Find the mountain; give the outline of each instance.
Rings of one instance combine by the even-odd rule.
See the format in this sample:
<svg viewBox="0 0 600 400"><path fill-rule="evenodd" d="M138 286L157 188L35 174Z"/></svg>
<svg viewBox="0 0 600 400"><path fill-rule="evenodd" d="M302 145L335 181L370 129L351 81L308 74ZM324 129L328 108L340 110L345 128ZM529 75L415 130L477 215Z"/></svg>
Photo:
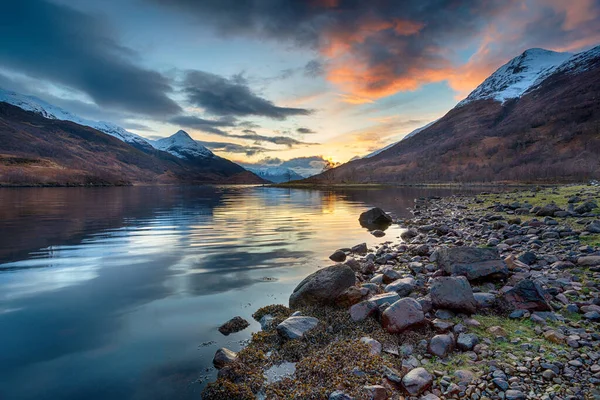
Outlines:
<svg viewBox="0 0 600 400"><path fill-rule="evenodd" d="M371 157L350 162L306 180L318 183L345 182L425 183L430 182L497 182L501 181L530 182L582 181L600 176L600 59L600 45L590 50L573 55L537 49L528 50L501 67L480 85L463 101L432 125Z"/></svg>
<svg viewBox="0 0 600 400"><path fill-rule="evenodd" d="M74 122L80 125L88 126L115 137L140 149L151 150L152 146L148 141L140 136L130 132L121 127L109 122L101 121L94 121L83 118L76 115L57 106L48 103L34 96L25 95L12 91L5 90L0 88L0 102L4 102L35 113L49 119L61 120Z"/></svg>
<svg viewBox="0 0 600 400"><path fill-rule="evenodd" d="M572 53L564 53L551 51L538 48L533 48L526 51L502 66L489 77L463 100L458 105L459 107L478 100L492 99L503 102L509 99L517 98L524 94L530 88L537 85L556 70L559 66L572 57Z"/></svg>
<svg viewBox="0 0 600 400"><path fill-rule="evenodd" d="M0 178L0 184L91 184L95 182L104 184L157 183L265 183L262 179L229 160L219 157L195 141L183 130L167 138L150 141L110 122L88 120L38 98L0 89L0 105L4 112L0 129ZM113 137L116 141L106 142L105 135ZM20 113L15 108L25 111Z"/></svg>
<svg viewBox="0 0 600 400"><path fill-rule="evenodd" d="M179 131L172 135L172 136L160 139L150 142L155 148L170 153L177 157L190 159L203 158L212 158L216 157L211 151L191 138L188 133L180 129Z"/></svg>
<svg viewBox="0 0 600 400"><path fill-rule="evenodd" d="M66 120L45 117L39 112L29 111L5 102L0 102L0 185L39 185L62 186L100 185L161 184L240 183L264 183L263 179L246 171L242 167L227 160L219 158L202 162L180 159L166 152L154 149L150 153L96 129Z"/></svg>
<svg viewBox="0 0 600 400"><path fill-rule="evenodd" d="M276 183L280 183L304 179L304 177L293 170L289 168L278 166L266 167L246 167L246 169L252 172L258 176L266 180Z"/></svg>

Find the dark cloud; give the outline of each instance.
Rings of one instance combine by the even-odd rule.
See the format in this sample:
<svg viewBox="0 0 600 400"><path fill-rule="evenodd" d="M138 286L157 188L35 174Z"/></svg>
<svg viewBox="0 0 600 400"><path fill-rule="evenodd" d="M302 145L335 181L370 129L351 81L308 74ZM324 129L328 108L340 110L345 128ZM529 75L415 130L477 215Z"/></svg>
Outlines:
<svg viewBox="0 0 600 400"><path fill-rule="evenodd" d="M316 143L303 142L286 136L268 136L260 135L253 131L249 130L244 130L245 134L232 134L226 135L229 137L242 139L247 140L252 140L256 144L260 144L266 142L278 145L284 145L290 147L290 148L297 145L315 145Z"/></svg>
<svg viewBox="0 0 600 400"><path fill-rule="evenodd" d="M531 47L542 47L565 50L577 50L595 45L600 39L600 0L570 2L528 0L525 8L521 0L411 0L395 1L317 0L313 1L231 0L148 0L181 11L202 22L202 26L210 25L225 36L239 35L290 43L316 50L320 53L320 57L305 66L305 75L318 75L324 72L328 80L345 91L344 100L350 103L362 104L403 91L412 91L427 83L447 81L452 88L458 91L470 90L508 59ZM476 54L465 63L465 51L469 48L478 48Z"/></svg>
<svg viewBox="0 0 600 400"><path fill-rule="evenodd" d="M320 61L315 59L308 62L304 67L304 75L308 77L316 77L321 76L323 75L325 71L324 67L323 62Z"/></svg>
<svg viewBox="0 0 600 400"><path fill-rule="evenodd" d="M170 81L160 73L140 67L134 61L138 54L121 45L113 34L113 29L101 20L65 6L41 0L20 0L4 2L0 14L0 35L3 39L0 48L0 65L5 68L72 88L86 93L99 105L155 116L171 115L181 111L180 107L166 95L171 91Z"/></svg>
<svg viewBox="0 0 600 400"><path fill-rule="evenodd" d="M257 146L246 146L233 143L223 142L219 142L197 141L197 142L210 149L214 151L226 152L233 153L240 153L245 154L248 156L252 156L263 152L267 152L272 150Z"/></svg>
<svg viewBox="0 0 600 400"><path fill-rule="evenodd" d="M209 0L205 1L185 0L150 0L182 11L206 24L213 25L222 35L244 35L289 42L316 49L328 60L326 69L328 80L340 85L356 96L381 97L403 90L412 90L424 83L443 80L452 67L450 57L453 49L449 44L471 38L489 24L494 17L513 4L517 0L492 0L483 2L474 0L449 0L363 1L347 0L329 1ZM306 66L305 70L317 75L324 67L318 60ZM359 102L356 97L352 101Z"/></svg>
<svg viewBox="0 0 600 400"><path fill-rule="evenodd" d="M218 75L201 71L188 71L183 82L183 91L186 95L189 103L202 108L210 114L221 116L261 116L279 120L283 120L291 116L306 115L312 114L309 109L280 107L270 101L259 96L252 91L243 76L237 75L230 79L225 78Z"/></svg>
<svg viewBox="0 0 600 400"><path fill-rule="evenodd" d="M189 115L181 115L170 118L169 122L173 124L206 132L222 136L227 136L230 134L219 127L232 127L236 126L236 122L235 118L229 117L220 118L219 120L211 120Z"/></svg>
<svg viewBox="0 0 600 400"><path fill-rule="evenodd" d="M315 134L316 132L308 128L301 127L296 129L296 132L302 134Z"/></svg>

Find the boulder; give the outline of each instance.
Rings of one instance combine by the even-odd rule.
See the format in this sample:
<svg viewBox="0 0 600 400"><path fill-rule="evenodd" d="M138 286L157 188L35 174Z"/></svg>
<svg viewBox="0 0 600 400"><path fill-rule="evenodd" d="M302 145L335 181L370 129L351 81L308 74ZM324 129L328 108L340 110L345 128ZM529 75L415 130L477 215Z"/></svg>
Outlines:
<svg viewBox="0 0 600 400"><path fill-rule="evenodd" d="M381 209L376 207L368 211L362 213L359 218L359 221L361 225L369 229L375 229L389 226L393 222L392 218Z"/></svg>
<svg viewBox="0 0 600 400"><path fill-rule="evenodd" d="M403 241L407 242L411 240L413 238L419 235L418 231L416 229L412 228L402 232L400 236Z"/></svg>
<svg viewBox="0 0 600 400"><path fill-rule="evenodd" d="M586 202L574 208L574 212L578 213L579 214L583 214L588 213L597 208L598 208L598 205L593 201L586 201Z"/></svg>
<svg viewBox="0 0 600 400"><path fill-rule="evenodd" d="M464 351L470 351L479 343L479 339L477 335L468 333L460 333L458 337L456 342L456 346L459 350Z"/></svg>
<svg viewBox="0 0 600 400"><path fill-rule="evenodd" d="M352 253L354 253L360 255L366 255L368 251L368 249L366 243L361 243L357 245L352 247L351 249Z"/></svg>
<svg viewBox="0 0 600 400"><path fill-rule="evenodd" d="M301 306L315 304L333 304L339 295L348 288L355 285L356 279L354 271L349 267L345 265L334 265L317 271L304 279L294 290L289 300L289 304L291 308L297 308Z"/></svg>
<svg viewBox="0 0 600 400"><path fill-rule="evenodd" d="M362 287L351 286L339 295L337 301L335 302L341 306L348 307L360 302L364 298L369 294L369 289Z"/></svg>
<svg viewBox="0 0 600 400"><path fill-rule="evenodd" d="M388 399L388 395L387 391L385 387L380 385L369 385L363 387L364 390L367 394L367 398L370 400L386 400Z"/></svg>
<svg viewBox="0 0 600 400"><path fill-rule="evenodd" d="M404 298L395 302L382 313L382 325L389 333L398 333L402 332L408 328L423 323L425 319L420 303L411 298Z"/></svg>
<svg viewBox="0 0 600 400"><path fill-rule="evenodd" d="M537 282L530 279L525 279L518 282L515 286L504 293L504 298L516 309L535 311L553 311L547 299L549 296L546 292Z"/></svg>
<svg viewBox="0 0 600 400"><path fill-rule="evenodd" d="M418 396L431 386L433 382L433 377L425 368L420 367L412 370L407 373L402 379L402 385L407 392L412 396Z"/></svg>
<svg viewBox="0 0 600 400"><path fill-rule="evenodd" d="M371 233L372 235L378 238L382 237L386 235L384 231L382 230L377 230L379 229L371 231Z"/></svg>
<svg viewBox="0 0 600 400"><path fill-rule="evenodd" d="M334 253L329 256L329 260L330 259L335 262L342 262L346 260L346 255L344 251L340 250L336 250Z"/></svg>
<svg viewBox="0 0 600 400"><path fill-rule="evenodd" d="M432 302L434 308L443 309L448 309L462 311L469 313L475 313L477 306L470 284L466 277L462 276L456 277L438 277L433 279L430 288L430 294Z"/></svg>
<svg viewBox="0 0 600 400"><path fill-rule="evenodd" d="M213 359L213 364L215 368L220 369L232 363L237 360L237 353L230 350L226 348L221 348L217 350Z"/></svg>
<svg viewBox="0 0 600 400"><path fill-rule="evenodd" d="M402 274L399 272L391 268L386 268L383 272L383 283L388 284L397 280L401 278Z"/></svg>
<svg viewBox="0 0 600 400"><path fill-rule="evenodd" d="M506 278L508 275L508 268L505 262L500 257L497 249L493 248L461 247L456 247L452 248L441 248L436 251L437 255L437 263L445 273L454 276L465 276L469 281L481 279Z"/></svg>
<svg viewBox="0 0 600 400"><path fill-rule="evenodd" d="M559 207L553 203L546 205L542 207L536 212L536 216L547 216L551 217L554 216L555 212L564 211Z"/></svg>
<svg viewBox="0 0 600 400"><path fill-rule="evenodd" d="M349 310L350 316L353 321L361 321L378 312L379 308L377 304L369 300L352 305Z"/></svg>
<svg viewBox="0 0 600 400"><path fill-rule="evenodd" d="M400 296L396 293L394 292L390 292L392 293L386 293L373 296L368 300L374 303L378 306L380 306L386 303L392 304L399 300L400 300Z"/></svg>
<svg viewBox="0 0 600 400"><path fill-rule="evenodd" d="M435 335L430 341L428 347L428 352L431 354L441 358L445 358L449 354L451 353L454 347L454 341L452 336L444 334L442 335Z"/></svg>
<svg viewBox="0 0 600 400"><path fill-rule="evenodd" d="M219 332L226 336L232 333L238 332L248 327L249 325L248 321L243 318L239 316L236 316L218 328Z"/></svg>
<svg viewBox="0 0 600 400"><path fill-rule="evenodd" d="M487 308L491 307L495 304L496 300L496 296L494 294L481 292L479 293L474 293L474 297L477 304L478 308Z"/></svg>
<svg viewBox="0 0 600 400"><path fill-rule="evenodd" d="M600 265L600 256L582 256L584 257L579 257L577 260L577 264L580 266L586 267L590 267Z"/></svg>
<svg viewBox="0 0 600 400"><path fill-rule="evenodd" d="M586 226L586 231L590 232L591 233L600 233L600 220L595 220Z"/></svg>
<svg viewBox="0 0 600 400"><path fill-rule="evenodd" d="M296 316L294 317L290 317L285 320L278 325L276 329L279 335L285 338L290 339L299 339L303 337L305 333L316 327L320 321L317 318L304 316Z"/></svg>
<svg viewBox="0 0 600 400"><path fill-rule="evenodd" d="M329 395L328 400L354 400L354 398L348 395L342 391L338 390L336 390Z"/></svg>
<svg viewBox="0 0 600 400"><path fill-rule="evenodd" d="M389 284L385 288L385 292L395 292L401 297L405 297L409 295L413 291L415 287L415 280L411 276L406 278L398 279Z"/></svg>

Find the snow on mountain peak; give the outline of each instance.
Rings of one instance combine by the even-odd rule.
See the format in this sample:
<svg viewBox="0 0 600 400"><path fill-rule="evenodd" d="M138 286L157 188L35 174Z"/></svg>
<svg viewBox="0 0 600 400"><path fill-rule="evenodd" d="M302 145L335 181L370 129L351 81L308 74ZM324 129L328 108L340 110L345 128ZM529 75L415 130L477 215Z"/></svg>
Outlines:
<svg viewBox="0 0 600 400"><path fill-rule="evenodd" d="M183 130L179 130L174 134L169 137L164 138L153 141L152 144L155 148L168 152L177 157L182 158L211 158L215 156L211 151L190 137L188 133Z"/></svg>
<svg viewBox="0 0 600 400"><path fill-rule="evenodd" d="M520 55L514 58L502 66L491 75L466 98L459 103L458 107L465 105L475 100L492 99L502 102L512 98L518 98L530 88L554 72L558 67L572 56L572 53L560 52L556 52L539 48L533 48L527 50Z"/></svg>
<svg viewBox="0 0 600 400"><path fill-rule="evenodd" d="M41 99L34 96L24 95L13 91L5 90L0 88L0 102L5 102L18 107L24 110L33 112L40 115L44 118L69 121L85 126L89 126L102 132L117 138L127 143L143 148L151 148L151 144L144 138L128 131L121 127L109 122L88 120L78 116L57 106L52 105Z"/></svg>

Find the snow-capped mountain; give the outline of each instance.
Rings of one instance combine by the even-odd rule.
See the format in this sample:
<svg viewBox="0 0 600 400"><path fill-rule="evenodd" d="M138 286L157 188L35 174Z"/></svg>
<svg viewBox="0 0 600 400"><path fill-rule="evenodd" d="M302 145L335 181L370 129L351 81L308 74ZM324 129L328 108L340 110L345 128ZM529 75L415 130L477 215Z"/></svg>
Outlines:
<svg viewBox="0 0 600 400"><path fill-rule="evenodd" d="M491 75L462 101L457 105L460 107L476 100L493 99L500 102L519 97L523 94L530 88L551 74L565 61L572 57L571 53L556 52L538 48L534 48L525 51L502 66Z"/></svg>
<svg viewBox="0 0 600 400"><path fill-rule="evenodd" d="M272 166L270 167L244 167L248 170L252 172L262 178L270 181L275 183L279 183L297 180L304 179L304 177L296 172L292 169L286 167L276 166Z"/></svg>
<svg viewBox="0 0 600 400"><path fill-rule="evenodd" d="M361 158L370 158L392 147L401 141L409 138L414 136L420 132L427 128L436 122L438 121L436 120L435 120L421 127L414 130L403 137L400 141L392 143L367 155Z"/></svg>
<svg viewBox="0 0 600 400"><path fill-rule="evenodd" d="M216 156L208 149L190 137L188 133L180 129L179 131L172 135L172 136L149 142L157 149L165 151L177 157L182 158L194 159L195 158L212 158Z"/></svg>
<svg viewBox="0 0 600 400"><path fill-rule="evenodd" d="M59 107L46 102L34 96L25 95L12 91L5 90L0 88L0 102L5 102L23 109L27 111L31 111L49 119L53 119L70 121L82 125L91 127L140 148L147 149L151 149L152 145L145 139L133 133L129 132L123 128L113 123L102 121L94 121L83 118L76 115Z"/></svg>

